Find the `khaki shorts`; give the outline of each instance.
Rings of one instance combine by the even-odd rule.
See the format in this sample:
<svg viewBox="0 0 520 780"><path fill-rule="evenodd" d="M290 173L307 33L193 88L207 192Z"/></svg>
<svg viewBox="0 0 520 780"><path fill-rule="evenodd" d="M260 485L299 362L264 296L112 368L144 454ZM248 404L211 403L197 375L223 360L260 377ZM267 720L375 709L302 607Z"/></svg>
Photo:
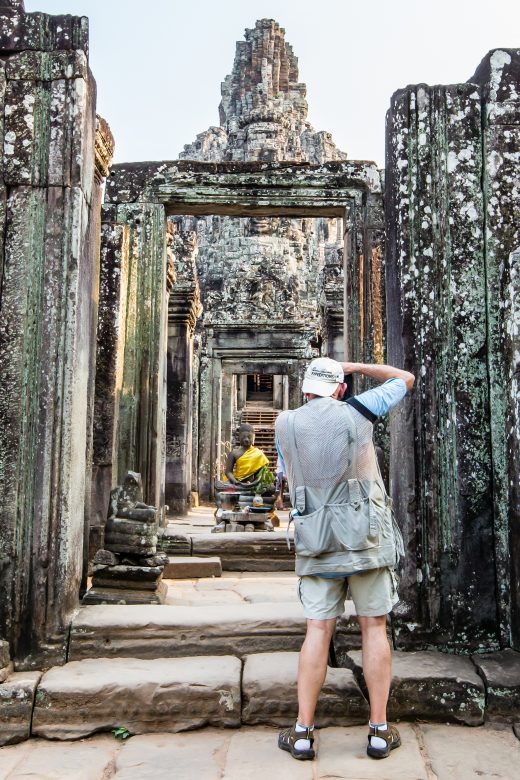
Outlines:
<svg viewBox="0 0 520 780"><path fill-rule="evenodd" d="M314 575L305 575L300 578L298 588L298 594L304 609L305 618L322 620L340 617L344 611L344 604L349 589L358 616L374 617L388 614L399 599L397 591L397 577L393 571L386 567L355 574L342 578L326 578Z"/></svg>

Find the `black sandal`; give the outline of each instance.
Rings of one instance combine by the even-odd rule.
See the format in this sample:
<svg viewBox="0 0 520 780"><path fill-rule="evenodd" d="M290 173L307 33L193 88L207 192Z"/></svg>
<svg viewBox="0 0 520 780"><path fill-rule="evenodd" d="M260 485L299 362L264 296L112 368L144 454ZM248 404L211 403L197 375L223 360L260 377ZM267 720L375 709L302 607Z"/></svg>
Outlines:
<svg viewBox="0 0 520 780"><path fill-rule="evenodd" d="M402 745L399 733L396 727L389 725L387 729L383 730L379 730L377 726L369 727L367 754L370 758L380 759L388 757L390 751ZM376 748L371 745L371 737L378 737L386 742L386 747L382 748Z"/></svg>
<svg viewBox="0 0 520 780"><path fill-rule="evenodd" d="M281 749L291 753L294 758L300 760L311 760L315 758L315 751L313 748L314 738L312 735L315 729L307 727L304 731L296 731L295 726L282 730L279 735L278 745ZM295 742L302 739L310 740L310 749L295 749Z"/></svg>

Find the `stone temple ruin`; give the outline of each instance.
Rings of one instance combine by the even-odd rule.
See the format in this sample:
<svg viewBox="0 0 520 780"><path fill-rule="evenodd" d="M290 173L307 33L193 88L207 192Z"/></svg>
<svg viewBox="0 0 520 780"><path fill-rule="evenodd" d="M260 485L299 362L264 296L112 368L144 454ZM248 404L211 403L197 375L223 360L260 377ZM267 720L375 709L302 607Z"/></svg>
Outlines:
<svg viewBox="0 0 520 780"><path fill-rule="evenodd" d="M85 610L75 629L79 650L70 649L71 622L86 591L90 564L103 545L111 492L131 471L141 475L144 504L157 509L157 523L164 530L170 513L184 513L195 501L210 502L237 424L261 409L268 415L301 404L299 382L308 359L319 354L356 361L393 363L416 373L415 390L377 433L387 456L391 491L407 552L392 633L396 648L473 653L520 650L520 50L491 50L466 83L444 86L412 85L393 94L387 117L386 171L369 162L349 160L326 132L316 132L308 121L304 85L299 82L297 61L281 27L273 20L260 20L238 45L233 70L223 81L219 125L199 134L175 160L112 165L114 141L106 120L96 115L96 85L88 63L88 19L25 12L22 0L0 0L0 26L3 159L0 198L0 577L0 636L4 641L3 665L37 682L36 670L95 655Z"/></svg>

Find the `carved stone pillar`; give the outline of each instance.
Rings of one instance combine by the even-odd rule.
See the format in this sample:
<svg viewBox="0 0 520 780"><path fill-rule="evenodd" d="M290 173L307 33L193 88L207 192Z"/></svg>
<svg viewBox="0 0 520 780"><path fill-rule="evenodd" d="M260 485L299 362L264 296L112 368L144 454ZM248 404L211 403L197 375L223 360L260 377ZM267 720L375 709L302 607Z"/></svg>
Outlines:
<svg viewBox="0 0 520 780"><path fill-rule="evenodd" d="M500 635L502 646L513 645L520 650L520 507L519 484L520 464L519 393L519 305L520 283L518 256L520 245L520 214L518 184L518 173L520 164L520 50L493 50L483 60L471 80L480 86L484 103L483 124L484 197L486 214L487 352L489 379L492 462L493 466L494 541Z"/></svg>
<svg viewBox="0 0 520 780"><path fill-rule="evenodd" d="M482 310L486 295L484 257L484 206L480 183L482 175L481 98L474 84L441 87L409 87L393 95L387 126L387 176L386 181L388 362L416 372L417 378L413 393L391 416L391 486L396 514L404 534L406 552L397 627L397 641L420 641L423 630L430 640L455 647L492 646L497 637L495 574L492 557L493 543L491 463L486 348L486 325ZM418 623L410 637L408 629Z"/></svg>
<svg viewBox="0 0 520 780"><path fill-rule="evenodd" d="M206 501L212 499L214 488L214 480L219 470L219 461L221 454L220 432L221 428L222 371L221 362L219 358L205 357L201 359L200 384L199 425L199 459L198 490L201 500Z"/></svg>
<svg viewBox="0 0 520 780"><path fill-rule="evenodd" d="M0 188L0 274L2 289L0 309L0 495L0 634L8 640L18 666L64 662L69 618L78 604L83 552L86 460L89 407L92 323L95 311L91 294L96 266L90 224L95 206L93 195L95 110L95 86L88 70L86 25L76 17L50 17L45 14L23 14L23 3L9 3L18 14L0 14L1 61L0 86L3 161Z"/></svg>
<svg viewBox="0 0 520 780"><path fill-rule="evenodd" d="M105 527L111 490L116 486L118 470L118 448L117 444L119 411L121 396L125 340L128 285L129 226L103 222L101 228L100 278L99 295L99 312L97 338L97 351L93 429L93 459L90 524L90 542L89 559L93 558L98 549L103 548Z"/></svg>
<svg viewBox="0 0 520 780"><path fill-rule="evenodd" d="M161 513L164 506L164 462L165 414L166 408L165 385L167 327L167 300L166 222L163 205L155 203L108 205L104 207L104 219L113 223L127 225L129 233L128 285L123 366L119 400L117 442L117 484L121 484L127 471L137 471L142 475L144 502L159 508Z"/></svg>
<svg viewBox="0 0 520 780"><path fill-rule="evenodd" d="M92 198L92 215L90 223L90 239L93 255L99 261L93 264L91 293L92 307L92 315L90 327L90 342L92 346L89 368L89 384L87 414L86 477L84 549L81 595L85 592L87 584L88 562L98 549L99 535L92 539L94 549L90 550L91 534L91 523L94 517L99 518L99 506L93 507L91 486L94 478L94 425L96 420L95 409L95 393L97 350L94 346L97 342L99 297L104 293L100 290L101 210L104 181L108 175L113 158L114 146L114 138L107 123L103 118L96 116L94 184ZM96 523L98 530L100 525Z"/></svg>
<svg viewBox="0 0 520 780"><path fill-rule="evenodd" d="M283 375L273 375L273 405L275 409L283 409Z"/></svg>
<svg viewBox="0 0 520 780"><path fill-rule="evenodd" d="M194 260L190 255L181 237L177 236L173 246L177 268L177 280L170 293L168 312L167 394L166 463L165 499L171 513L185 513L190 505L192 488L193 396L193 339L196 322L200 312L199 292Z"/></svg>

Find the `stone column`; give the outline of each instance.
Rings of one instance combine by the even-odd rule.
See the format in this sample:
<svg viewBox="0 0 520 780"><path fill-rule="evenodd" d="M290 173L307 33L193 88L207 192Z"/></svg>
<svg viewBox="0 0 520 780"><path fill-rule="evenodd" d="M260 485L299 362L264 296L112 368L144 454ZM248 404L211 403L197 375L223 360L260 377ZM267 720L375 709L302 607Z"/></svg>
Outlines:
<svg viewBox="0 0 520 780"><path fill-rule="evenodd" d="M118 484L121 484L128 470L136 471L142 474L144 501L162 510L164 503L164 466L163 449L166 409L165 386L167 328L166 229L164 206L154 203L106 205L103 212L107 221L127 225L129 233L128 286L125 328L125 342L121 390L119 402L117 450Z"/></svg>
<svg viewBox="0 0 520 780"><path fill-rule="evenodd" d="M97 271L90 231L94 166L95 86L88 69L86 19L20 13L0 16L1 53L0 92L4 157L0 187L0 233L4 242L0 249L2 295L0 313L0 534L0 634L9 640L17 667L64 662L69 618L77 605L82 571L88 412L90 400L91 329L94 313L91 288Z"/></svg>
<svg viewBox="0 0 520 780"><path fill-rule="evenodd" d="M168 346L168 364L167 383L168 389L167 422L166 500L171 512L184 513L188 509L192 485L192 437L193 415L193 330L196 319L196 314L190 301L185 298L179 300L178 290L174 290L169 307Z"/></svg>
<svg viewBox="0 0 520 780"><path fill-rule="evenodd" d="M273 375L273 405L275 409L283 409L283 375Z"/></svg>
<svg viewBox="0 0 520 780"><path fill-rule="evenodd" d="M93 460L90 526L90 560L104 546L104 528L106 523L111 490L117 485L118 470L117 457L118 424L125 345L125 330L128 287L129 226L103 222L101 229L99 307L93 436Z"/></svg>
<svg viewBox="0 0 520 780"><path fill-rule="evenodd" d="M237 402L238 410L241 410L245 405L247 398L247 374L239 374L237 380L238 389L237 398Z"/></svg>
<svg viewBox="0 0 520 780"><path fill-rule="evenodd" d="M233 416L233 391L234 387L233 374L224 371L222 375L221 408L221 418L220 435L219 439L221 443L221 451L220 455L221 461L221 466L226 457L230 447L232 438Z"/></svg>
<svg viewBox="0 0 520 780"><path fill-rule="evenodd" d="M520 216L518 182L518 172L520 165L520 50L493 50L483 60L472 79L481 88L484 105L483 123L484 127L484 194L486 218L487 344L491 421L491 437L493 472L494 522L494 542L501 645L520 647L520 520L519 483L520 466L519 445L520 436L518 403L519 352L519 299L520 281L518 259L520 244Z"/></svg>
<svg viewBox="0 0 520 780"><path fill-rule="evenodd" d="M394 94L387 120L387 158L386 173L388 362L413 371L417 378L414 391L391 417L391 489L398 521L403 529L406 552L396 635L398 642L421 641L423 631L431 642L467 649L493 645L497 637L495 575L492 557L493 541L491 463L486 348L486 325L482 310L486 295L483 228L481 108L480 92L473 84L442 87L409 87Z"/></svg>
<svg viewBox="0 0 520 780"><path fill-rule="evenodd" d="M92 217L90 223L90 241L94 258L100 259L93 266L91 295L92 305L92 316L90 326L90 343L96 346L99 314L100 282L101 216L101 208L104 182L109 172L113 157L114 147L114 139L107 123L103 118L96 116L94 185L92 200ZM91 521L95 518L100 520L99 506L92 507L93 494L91 488L94 476L94 425L96 420L95 405L95 393L97 349L92 348L89 369L89 382L87 416L86 477L84 553L81 595L85 592L87 584L88 562L99 548L99 534L92 539L93 547L90 551L91 533ZM108 505L108 496L105 508L105 518ZM101 527L98 522L95 527Z"/></svg>
<svg viewBox="0 0 520 780"><path fill-rule="evenodd" d="M289 410L289 378L287 375L283 375L283 401L282 410Z"/></svg>
<svg viewBox="0 0 520 780"><path fill-rule="evenodd" d="M219 470L221 415L221 362L219 358L203 357L201 361L200 381L199 428L199 463L198 490L201 500L208 501L213 497L214 480Z"/></svg>

